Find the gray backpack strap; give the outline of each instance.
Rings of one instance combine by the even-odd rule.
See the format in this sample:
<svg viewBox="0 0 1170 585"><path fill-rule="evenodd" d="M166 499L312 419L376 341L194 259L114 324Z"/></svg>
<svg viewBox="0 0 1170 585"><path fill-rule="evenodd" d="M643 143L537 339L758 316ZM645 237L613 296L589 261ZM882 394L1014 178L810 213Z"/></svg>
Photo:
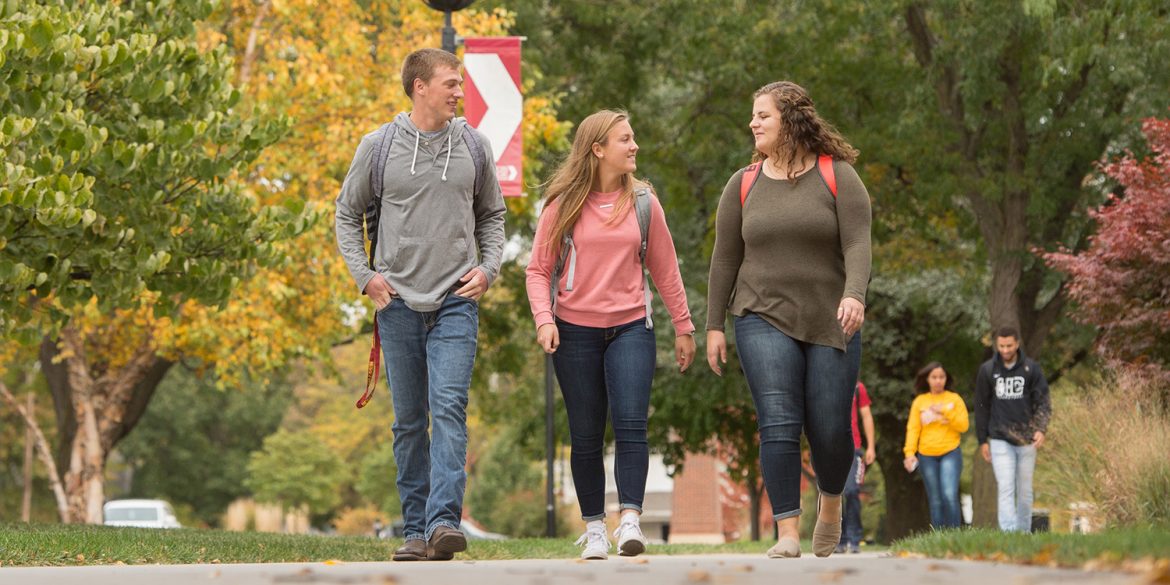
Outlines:
<svg viewBox="0 0 1170 585"><path fill-rule="evenodd" d="M646 313L646 329L653 330L652 312L652 296L648 280L646 268L646 257L648 245L648 238L651 219L651 211L650 190L645 187L640 187L635 192L634 206L641 236L639 254L643 278L644 296L644 301Z"/></svg>
<svg viewBox="0 0 1170 585"><path fill-rule="evenodd" d="M560 277L563 273L567 260L569 263L569 270L566 285L566 291L572 291L575 274L576 254L575 245L570 234L566 234L563 239L561 249L555 264L553 272L551 276L550 290L552 309L555 318L555 311L557 303L557 295Z"/></svg>
<svg viewBox="0 0 1170 585"><path fill-rule="evenodd" d="M473 194L478 194L483 185L485 171L487 163L485 150L477 134L468 124L464 129L463 138L470 151L475 169L474 189Z"/></svg>
<svg viewBox="0 0 1170 585"><path fill-rule="evenodd" d="M391 122L382 125L375 133L375 146L372 155L373 163L370 167L369 183L373 196L364 214L367 235L371 243L369 254L369 267L374 270L374 261L377 242L383 187L383 178L393 140L397 130L396 126Z"/></svg>

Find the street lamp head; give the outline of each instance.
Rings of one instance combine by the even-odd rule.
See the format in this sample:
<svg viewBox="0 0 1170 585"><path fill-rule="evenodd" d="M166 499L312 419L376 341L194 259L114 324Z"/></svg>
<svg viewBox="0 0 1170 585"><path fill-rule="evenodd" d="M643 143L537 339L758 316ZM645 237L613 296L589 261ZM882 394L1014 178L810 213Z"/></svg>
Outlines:
<svg viewBox="0 0 1170 585"><path fill-rule="evenodd" d="M461 10L471 5L476 0L423 0L430 8L440 11L447 12L452 12Z"/></svg>

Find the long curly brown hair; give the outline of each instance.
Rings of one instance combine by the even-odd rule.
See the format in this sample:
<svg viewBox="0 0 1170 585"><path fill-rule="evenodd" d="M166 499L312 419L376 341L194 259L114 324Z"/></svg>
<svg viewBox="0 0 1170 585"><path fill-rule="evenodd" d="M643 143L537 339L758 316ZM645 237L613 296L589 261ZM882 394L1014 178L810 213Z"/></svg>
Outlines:
<svg viewBox="0 0 1170 585"><path fill-rule="evenodd" d="M819 116L811 99L805 89L791 81L776 81L763 86L753 94L753 101L765 94L769 95L780 113L781 120L780 135L773 152L763 152L756 150L753 154L753 163L774 157L776 161L787 157L790 180L794 178L798 168L798 154L802 151L816 155L827 154L838 160L854 163L860 152L849 144L835 128Z"/></svg>

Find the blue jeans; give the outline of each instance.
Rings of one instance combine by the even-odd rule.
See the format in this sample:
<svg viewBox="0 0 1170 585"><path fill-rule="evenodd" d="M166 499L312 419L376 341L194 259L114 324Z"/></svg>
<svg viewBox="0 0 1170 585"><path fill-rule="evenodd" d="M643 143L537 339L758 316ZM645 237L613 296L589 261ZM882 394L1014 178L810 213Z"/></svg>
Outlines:
<svg viewBox="0 0 1170 585"><path fill-rule="evenodd" d="M793 339L757 315L750 313L735 319L735 334L738 354L756 407L760 437L761 470L775 520L800 516L801 432L807 436L819 490L827 495L835 496L843 493L854 455L850 411L860 365L861 337L859 332L850 340L845 351Z"/></svg>
<svg viewBox="0 0 1170 585"><path fill-rule="evenodd" d="M926 487L932 526L937 529L944 528L958 528L962 526L962 519L959 498L959 483L963 464L961 449L957 447L951 451L941 456L926 456L918 453L919 466L918 470Z"/></svg>
<svg viewBox="0 0 1170 585"><path fill-rule="evenodd" d="M1036 449L1034 445L1017 446L1007 441L996 439L989 439L992 469L997 482L998 498L998 522L1002 531L1030 532L1033 500L1033 477L1036 459Z"/></svg>
<svg viewBox="0 0 1170 585"><path fill-rule="evenodd" d="M566 406L571 438L571 469L583 520L590 521L604 518L605 478L603 455L607 413L612 419L615 441L615 476L620 508L642 511L649 460L647 422L656 355L654 332L645 328L645 320L641 318L628 324L605 328L579 326L557 319L560 346L553 355L553 363Z"/></svg>
<svg viewBox="0 0 1170 585"><path fill-rule="evenodd" d="M842 545L859 546L863 535L863 528L861 514L860 488L862 484L857 480L863 467L861 450L855 450L853 461L846 482L843 495L842 535L838 544Z"/></svg>
<svg viewBox="0 0 1170 585"><path fill-rule="evenodd" d="M402 505L405 539L428 539L438 526L459 527L466 481L465 469L467 446L466 410L478 335L478 307L473 300L448 294L437 311L414 312L400 298L392 298L390 304L377 313L377 324L381 336L388 383L391 389L395 419L392 426L394 454L398 469L396 479Z"/></svg>

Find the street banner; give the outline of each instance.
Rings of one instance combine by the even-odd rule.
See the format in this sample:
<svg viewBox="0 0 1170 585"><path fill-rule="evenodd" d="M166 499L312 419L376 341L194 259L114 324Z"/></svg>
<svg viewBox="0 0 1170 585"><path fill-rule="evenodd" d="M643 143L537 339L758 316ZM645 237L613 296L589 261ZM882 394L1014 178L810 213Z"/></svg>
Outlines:
<svg viewBox="0 0 1170 585"><path fill-rule="evenodd" d="M523 196L522 163L522 133L521 126L523 110L520 73L521 59L521 39L517 37L464 38L465 104L464 114L470 124L488 137L495 160L497 175L504 196Z"/></svg>

